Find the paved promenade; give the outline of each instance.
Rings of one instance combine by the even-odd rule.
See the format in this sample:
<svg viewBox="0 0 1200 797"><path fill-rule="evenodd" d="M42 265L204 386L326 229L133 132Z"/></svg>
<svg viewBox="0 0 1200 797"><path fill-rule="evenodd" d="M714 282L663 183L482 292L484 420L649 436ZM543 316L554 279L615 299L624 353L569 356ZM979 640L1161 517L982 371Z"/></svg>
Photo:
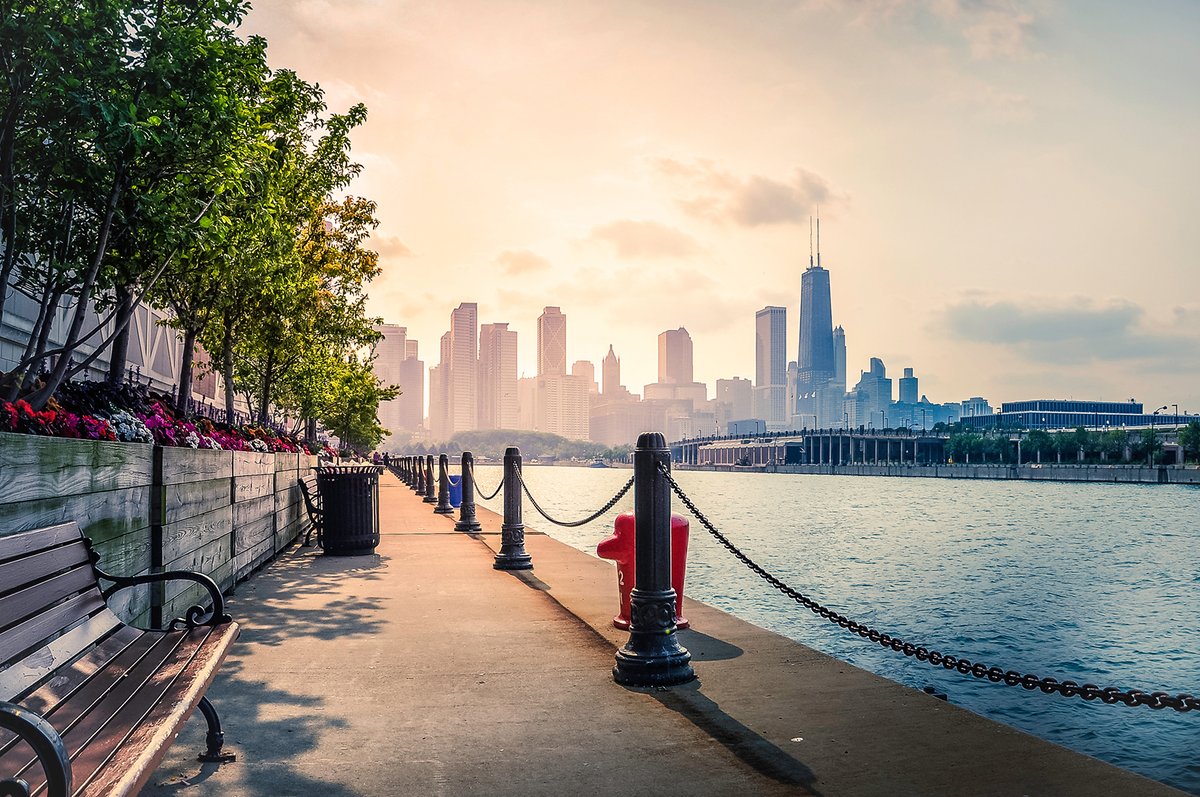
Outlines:
<svg viewBox="0 0 1200 797"><path fill-rule="evenodd" d="M311 549L293 548L236 590L228 609L243 625L242 637L210 692L238 761L218 767L193 760L203 745L204 721L193 717L143 795L385 797L400 795L794 795L1178 795L1174 790L994 723L952 705L884 680L696 602L684 606L694 630L680 632L700 680L671 690L634 690L615 685L610 675L615 648L628 637L610 626L617 599L613 567L530 530L526 543L536 570L515 574L492 570L501 518L481 508L482 535L455 533L453 516L441 517L387 472L380 486L382 541L376 556L326 557Z"/></svg>

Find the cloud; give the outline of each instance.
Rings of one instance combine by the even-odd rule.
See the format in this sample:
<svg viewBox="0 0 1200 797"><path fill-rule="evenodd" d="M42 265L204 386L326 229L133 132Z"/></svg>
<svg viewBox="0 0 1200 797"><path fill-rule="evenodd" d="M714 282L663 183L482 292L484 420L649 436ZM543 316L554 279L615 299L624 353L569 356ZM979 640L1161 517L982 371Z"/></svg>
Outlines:
<svg viewBox="0 0 1200 797"><path fill-rule="evenodd" d="M619 257L627 259L643 257L650 258L684 257L698 253L702 250L695 240L682 231L653 221L639 221L623 219L593 228L587 239L612 245Z"/></svg>
<svg viewBox="0 0 1200 797"><path fill-rule="evenodd" d="M661 175L687 186L692 195L677 200L680 207L691 216L718 223L730 223L743 227L799 223L816 212L817 207L832 201L832 193L827 183L821 176L801 168L795 169L789 179L781 180L759 175L740 177L719 168L711 161L702 159L689 164L666 158L655 161L655 169Z"/></svg>
<svg viewBox="0 0 1200 797"><path fill-rule="evenodd" d="M371 238L371 245L379 255L381 259L394 258L409 258L415 255L397 236L391 236L375 234Z"/></svg>
<svg viewBox="0 0 1200 797"><path fill-rule="evenodd" d="M975 299L964 301L946 308L945 318L949 332L967 341L1009 347L1030 361L1064 366L1109 363L1155 365L1167 371L1200 366L1200 337L1194 327L1155 321L1149 318L1145 308L1127 301L1115 301L1099 307L1087 299L1065 300L1061 302ZM1185 308L1175 308L1174 315L1185 320L1190 313Z"/></svg>
<svg viewBox="0 0 1200 797"><path fill-rule="evenodd" d="M1017 0L808 0L805 7L809 9L846 15L852 25L893 26L897 19L917 20L924 17L947 29L964 40L972 56L980 60L1025 57L1031 53L1036 33L1037 19L1027 5Z"/></svg>
<svg viewBox="0 0 1200 797"><path fill-rule="evenodd" d="M494 263L507 275L518 275L547 270L551 268L551 262L540 256L527 250L506 250L495 258Z"/></svg>

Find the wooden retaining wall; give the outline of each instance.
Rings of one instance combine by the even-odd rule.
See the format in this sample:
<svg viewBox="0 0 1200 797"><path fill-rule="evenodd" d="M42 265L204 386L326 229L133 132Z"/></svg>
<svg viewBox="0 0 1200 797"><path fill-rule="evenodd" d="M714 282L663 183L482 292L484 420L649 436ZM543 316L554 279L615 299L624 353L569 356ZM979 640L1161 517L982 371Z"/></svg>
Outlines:
<svg viewBox="0 0 1200 797"><path fill-rule="evenodd" d="M309 530L296 480L315 466L317 458L301 454L216 451L152 446L146 444L85 441L0 433L0 536L75 519L97 547L103 569L118 575L140 574L155 569L200 571L212 577L223 590L229 589ZM156 625L180 615L205 593L199 585L176 582L121 590L110 603L127 622Z"/></svg>

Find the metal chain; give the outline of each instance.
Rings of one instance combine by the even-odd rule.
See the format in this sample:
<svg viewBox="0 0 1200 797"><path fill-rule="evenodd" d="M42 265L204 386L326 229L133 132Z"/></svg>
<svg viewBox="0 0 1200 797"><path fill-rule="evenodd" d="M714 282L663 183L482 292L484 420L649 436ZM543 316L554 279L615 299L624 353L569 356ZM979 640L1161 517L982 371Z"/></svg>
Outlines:
<svg viewBox="0 0 1200 797"><path fill-rule="evenodd" d="M600 509L588 516L580 520L571 522L564 522L551 517L538 503L530 491L522 476L521 469L517 468L516 473L525 494L533 506L545 519L553 524L564 527L579 527L591 522L608 512L632 487L634 483L634 478L630 477L629 481Z"/></svg>
<svg viewBox="0 0 1200 797"><path fill-rule="evenodd" d="M1181 713L1200 709L1200 698L1184 693L1173 695L1163 691L1147 692L1137 689L1122 690L1115 687L1102 688L1094 684L1044 677L1007 670L917 646L852 620L828 608L784 583L749 558L715 528L675 481L665 466L660 463L659 469L681 501L722 546L773 587L821 617L865 639L928 664L1009 686L1019 685L1028 690L1040 689L1045 694L1057 693L1065 697L1077 696L1089 702L1098 698L1105 704L1144 705L1154 709L1171 708Z"/></svg>
<svg viewBox="0 0 1200 797"><path fill-rule="evenodd" d="M503 486L503 477L495 490L489 495L485 495L483 491L475 477L474 466L473 461L470 467L470 476L477 492L481 494L476 497L482 500L490 500L496 497L499 493Z"/></svg>

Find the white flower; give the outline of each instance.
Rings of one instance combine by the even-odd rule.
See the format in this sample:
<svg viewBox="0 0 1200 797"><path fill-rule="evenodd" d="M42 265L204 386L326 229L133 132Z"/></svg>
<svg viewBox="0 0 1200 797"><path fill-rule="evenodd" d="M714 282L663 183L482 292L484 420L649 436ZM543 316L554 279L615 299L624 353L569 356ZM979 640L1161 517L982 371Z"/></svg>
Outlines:
<svg viewBox="0 0 1200 797"><path fill-rule="evenodd" d="M269 452L269 448L265 441L257 438L251 440L249 444L250 449L261 453L265 453Z"/></svg>
<svg viewBox="0 0 1200 797"><path fill-rule="evenodd" d="M140 419L123 410L118 410L112 414L108 421L116 436L119 441L153 443L153 434Z"/></svg>
<svg viewBox="0 0 1200 797"><path fill-rule="evenodd" d="M200 439L200 447L213 450L222 450L222 446L217 441L211 437L206 435Z"/></svg>
<svg viewBox="0 0 1200 797"><path fill-rule="evenodd" d="M192 430L185 439L186 444L193 449L199 448L200 444L200 439L196 432Z"/></svg>

